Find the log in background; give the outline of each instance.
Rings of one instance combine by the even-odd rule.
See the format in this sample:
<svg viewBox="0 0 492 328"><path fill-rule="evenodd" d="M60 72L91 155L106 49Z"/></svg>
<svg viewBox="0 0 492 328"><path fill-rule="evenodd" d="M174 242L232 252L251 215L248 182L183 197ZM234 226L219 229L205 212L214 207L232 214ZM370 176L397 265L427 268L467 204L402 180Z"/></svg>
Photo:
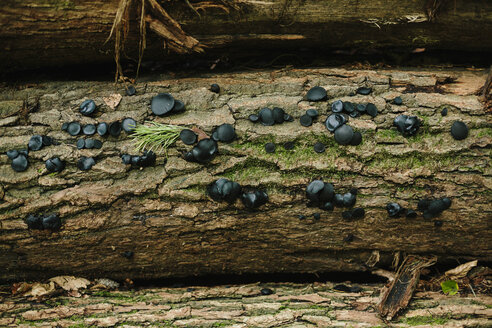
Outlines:
<svg viewBox="0 0 492 328"><path fill-rule="evenodd" d="M87 276L121 278L155 278L193 275L291 272L363 271L372 265L383 266L391 263L395 252L438 255L440 260L453 258L492 259L490 226L492 121L475 94L485 81L485 71L415 71L320 69L292 70L234 73L178 79L162 78L137 84L137 96L125 96L122 86L107 82L52 82L2 87L0 91L0 197L0 279L39 279L65 273ZM132 116L139 123L149 120L186 126L197 126L208 132L222 123L234 124L239 137L234 143L219 145L220 155L207 165L186 162L179 155L189 147L179 142L169 150L167 162L160 154L155 168L133 169L121 163L121 153L136 154L129 136L124 133L118 138L108 137L100 150L76 150L76 139L61 131L61 123L75 120L83 123L110 122ZM337 145L323 123L331 102L336 99L375 103L381 112L374 120L366 115L348 120L350 125L363 133L363 143L358 147ZM334 184L336 192L343 193L354 187L359 189L356 205L366 209L366 218L356 221L343 221L339 207L333 213L306 207L305 187L313 178L321 178ZM240 202L230 205L211 201L205 194L206 185L220 177L226 177L241 183L245 189L260 188L268 192L271 201L257 211L246 211ZM449 196L453 203L441 216L444 226L436 229L433 220L389 218L384 206L393 200L408 208L416 208L419 198ZM12 170L4 151L25 147L32 134L47 134L62 143L29 153L30 168L18 174ZM163 118L150 115L150 98L160 92L169 92L186 104L186 113ZM295 122L266 127L248 122L247 116L266 106L280 106L295 117ZM28 230L24 220L29 214L58 213L64 222L60 232ZM424 124L417 136L405 139L392 126L393 118L400 113L417 114ZM308 89L316 84L327 88L329 101L311 104L303 99ZM461 120L470 127L469 138L455 141L448 132L454 120ZM57 174L48 174L42 161L56 155L67 162L66 170ZM309 129L299 125L299 116L312 106L320 111L321 117ZM76 108L87 98L93 98L99 107L95 118L82 117ZM89 171L79 171L75 165L80 156L94 156L98 163ZM124 95L118 107L112 111L102 99L116 92ZM348 97L349 93L364 85L374 88L372 95ZM317 155L311 147L318 140L328 145L325 153ZM268 140L277 143L276 154L266 154L263 146ZM214 82L222 86L220 95L210 92L207 87ZM294 151L283 150L282 142L296 141ZM395 106L389 102L396 96L402 96L404 106ZM121 253L133 250L134 258L125 260ZM342 240L349 234L356 236L350 244ZM450 111L445 118L440 113L444 106ZM314 220L311 215L321 212L321 220ZM301 213L309 218L303 220L297 218Z"/></svg>

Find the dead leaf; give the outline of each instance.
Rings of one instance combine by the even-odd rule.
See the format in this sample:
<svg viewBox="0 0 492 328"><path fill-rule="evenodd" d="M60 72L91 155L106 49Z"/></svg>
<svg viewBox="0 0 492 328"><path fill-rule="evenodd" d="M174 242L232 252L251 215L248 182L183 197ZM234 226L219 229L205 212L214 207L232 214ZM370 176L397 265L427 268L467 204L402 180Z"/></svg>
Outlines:
<svg viewBox="0 0 492 328"><path fill-rule="evenodd" d="M79 278L72 276L58 276L50 279L49 278L50 281L55 283L63 289L68 291L77 290L80 288L87 288L87 287L90 283L90 281L84 278Z"/></svg>
<svg viewBox="0 0 492 328"><path fill-rule="evenodd" d="M114 110L119 104L122 98L123 97L119 94L114 93L116 94L111 94L111 95L107 97L103 97L103 100L107 106Z"/></svg>
<svg viewBox="0 0 492 328"><path fill-rule="evenodd" d="M451 279L457 279L465 277L468 273L473 267L477 266L478 262L477 260L474 260L458 266L456 268L449 270L445 272L445 276L446 276Z"/></svg>
<svg viewBox="0 0 492 328"><path fill-rule="evenodd" d="M53 282L51 282L47 284L35 283L33 284L30 290L23 294L23 296L29 296L38 297L42 296L47 295L55 291L55 286Z"/></svg>

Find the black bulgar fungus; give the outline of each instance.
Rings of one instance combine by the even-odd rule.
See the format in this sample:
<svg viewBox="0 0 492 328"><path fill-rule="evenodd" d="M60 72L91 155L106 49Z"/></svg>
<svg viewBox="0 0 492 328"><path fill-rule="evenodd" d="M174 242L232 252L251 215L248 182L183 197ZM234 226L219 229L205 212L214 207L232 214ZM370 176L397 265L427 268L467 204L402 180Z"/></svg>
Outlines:
<svg viewBox="0 0 492 328"><path fill-rule="evenodd" d="M132 156L131 159L131 164L135 166L141 166L139 165L141 160L140 157L141 156Z"/></svg>
<svg viewBox="0 0 492 328"><path fill-rule="evenodd" d="M319 213L315 213L314 212L313 217L315 220L320 220L321 216L321 214Z"/></svg>
<svg viewBox="0 0 492 328"><path fill-rule="evenodd" d="M340 207L344 206L343 205L343 195L339 194L335 194L334 197L334 202L335 206Z"/></svg>
<svg viewBox="0 0 492 328"><path fill-rule="evenodd" d="M313 119L315 119L319 116L319 112L315 109L308 109L305 113Z"/></svg>
<svg viewBox="0 0 492 328"><path fill-rule="evenodd" d="M305 114L300 117L300 124L305 127L308 127L312 125L313 121L312 117L306 114Z"/></svg>
<svg viewBox="0 0 492 328"><path fill-rule="evenodd" d="M420 121L417 116L398 115L394 120L393 122L393 126L395 126L402 135L407 136L411 136L416 134L417 133L420 126Z"/></svg>
<svg viewBox="0 0 492 328"><path fill-rule="evenodd" d="M364 104L357 104L356 107L356 111L357 111L361 113L367 112L366 111L366 105Z"/></svg>
<svg viewBox="0 0 492 328"><path fill-rule="evenodd" d="M62 125L61 129L63 130L61 131L67 131L69 123L68 122L64 122Z"/></svg>
<svg viewBox="0 0 492 328"><path fill-rule="evenodd" d="M353 194L349 192L350 193L345 193L343 196L343 206L346 207L352 207L354 204L355 206L356 198L356 194Z"/></svg>
<svg viewBox="0 0 492 328"><path fill-rule="evenodd" d="M439 215L440 213L446 209L446 206L442 199L436 199L431 201L427 210L429 213L435 216Z"/></svg>
<svg viewBox="0 0 492 328"><path fill-rule="evenodd" d="M42 217L39 216L29 215L25 220L26 225L27 223L28 229L33 229L42 230L43 228L43 226Z"/></svg>
<svg viewBox="0 0 492 328"><path fill-rule="evenodd" d="M378 115L378 110L376 106L372 103L368 103L365 108L367 113L368 114L372 117L374 118L375 117Z"/></svg>
<svg viewBox="0 0 492 328"><path fill-rule="evenodd" d="M38 135L35 135L31 137L28 143L28 149L31 150L35 151L39 150L43 147L42 136Z"/></svg>
<svg viewBox="0 0 492 328"><path fill-rule="evenodd" d="M197 145L195 145L191 151L194 160L201 163L205 163L209 161L216 155L218 151L218 147L216 142L211 139L207 138L200 141L199 141Z"/></svg>
<svg viewBox="0 0 492 328"><path fill-rule="evenodd" d="M360 113L357 111L355 110L347 115L351 116L349 117L356 118L360 116Z"/></svg>
<svg viewBox="0 0 492 328"><path fill-rule="evenodd" d="M336 113L337 114L332 114L328 116L325 122L325 125L327 129L331 132L333 132L341 126L345 124L346 123L346 119L343 115Z"/></svg>
<svg viewBox="0 0 492 328"><path fill-rule="evenodd" d="M402 101L401 97L398 96L393 99L393 104L397 105L398 106L402 105L403 101Z"/></svg>
<svg viewBox="0 0 492 328"><path fill-rule="evenodd" d="M356 90L356 94L357 93L361 95L368 95L372 92L372 88L368 87L360 87Z"/></svg>
<svg viewBox="0 0 492 328"><path fill-rule="evenodd" d="M343 211L342 214L342 218L346 220L348 220L352 219L352 211Z"/></svg>
<svg viewBox="0 0 492 328"><path fill-rule="evenodd" d="M153 151L149 150L150 151L144 151L142 155L138 157L140 158L139 163L138 163L140 167L145 167L154 166L156 161L156 155Z"/></svg>
<svg viewBox="0 0 492 328"><path fill-rule="evenodd" d="M132 156L128 154L125 154L121 155L121 157L123 164L131 164L131 162Z"/></svg>
<svg viewBox="0 0 492 328"><path fill-rule="evenodd" d="M352 234L348 234L343 240L343 241L348 243L353 241L354 239L354 235ZM348 291L351 292L351 291L350 287Z"/></svg>
<svg viewBox="0 0 492 328"><path fill-rule="evenodd" d="M444 206L444 210L448 209L451 205L452 202L450 201L452 200L447 197L444 197L440 200L442 200Z"/></svg>
<svg viewBox="0 0 492 328"><path fill-rule="evenodd" d="M270 295L274 294L274 291L272 289L268 288L262 288L260 291L261 295Z"/></svg>
<svg viewBox="0 0 492 328"><path fill-rule="evenodd" d="M331 202L326 202L320 206L320 208L326 211L332 211L334 208L334 204Z"/></svg>
<svg viewBox="0 0 492 328"><path fill-rule="evenodd" d="M29 164L28 160L26 155L19 153L12 161L11 166L13 170L17 172L21 172L26 170Z"/></svg>
<svg viewBox="0 0 492 328"><path fill-rule="evenodd" d="M336 129L334 135L335 139L338 143L342 145L346 145L350 143L353 137L354 133L353 128L348 125L345 124L340 127Z"/></svg>
<svg viewBox="0 0 492 328"><path fill-rule="evenodd" d="M105 136L108 132L108 124L104 122L100 123L99 123L97 127L97 133L101 136Z"/></svg>
<svg viewBox="0 0 492 328"><path fill-rule="evenodd" d="M398 203L388 203L386 207L388 213L390 217L397 217L402 213L403 209Z"/></svg>
<svg viewBox="0 0 492 328"><path fill-rule="evenodd" d="M211 91L215 93L220 93L220 86L218 84L214 83L215 84L211 84L210 88L210 92Z"/></svg>
<svg viewBox="0 0 492 328"><path fill-rule="evenodd" d="M18 156L19 154L20 153L16 150L10 150L6 152L7 157L12 160Z"/></svg>
<svg viewBox="0 0 492 328"><path fill-rule="evenodd" d="M197 139L197 137L196 133L189 129L185 129L180 132L180 139L184 144L188 145L192 145L196 143Z"/></svg>
<svg viewBox="0 0 492 328"><path fill-rule="evenodd" d="M195 160L192 152L190 151L186 152L183 152L182 157L183 155L183 159L185 159L187 161L191 162L195 162Z"/></svg>
<svg viewBox="0 0 492 328"><path fill-rule="evenodd" d="M294 120L294 117L289 114L285 113L284 116L284 121L291 122L295 121Z"/></svg>
<svg viewBox="0 0 492 328"><path fill-rule="evenodd" d="M447 116L448 112L448 109L447 108L443 108L441 111L441 116Z"/></svg>
<svg viewBox="0 0 492 328"><path fill-rule="evenodd" d="M353 103L349 102L344 102L343 105L343 110L347 113L349 114L355 111L355 107Z"/></svg>
<svg viewBox="0 0 492 328"><path fill-rule="evenodd" d="M209 195L213 200L218 201L224 201L232 203L241 195L241 186L236 182L223 178L222 178L213 182L207 187L207 191Z"/></svg>
<svg viewBox="0 0 492 328"><path fill-rule="evenodd" d="M259 116L255 114L250 114L252 115L249 115L248 119L252 122L254 123L258 122L259 118Z"/></svg>
<svg viewBox="0 0 492 328"><path fill-rule="evenodd" d="M425 211L429 207L431 200L429 199L420 199L417 206L419 211Z"/></svg>
<svg viewBox="0 0 492 328"><path fill-rule="evenodd" d="M252 191L254 192L242 193L241 198L241 200L244 206L251 209L257 208L267 203L268 201L268 195L263 191Z"/></svg>
<svg viewBox="0 0 492 328"><path fill-rule="evenodd" d="M261 124L267 126L271 126L275 124L275 121L273 115L273 111L269 108L262 108L258 113L259 120Z"/></svg>
<svg viewBox="0 0 492 328"><path fill-rule="evenodd" d="M98 149L102 148L102 143L103 145L102 141L96 139L92 139L93 141L93 148Z"/></svg>
<svg viewBox="0 0 492 328"><path fill-rule="evenodd" d="M78 141L77 139L76 145L78 149L84 149L85 147L85 140L83 139L79 139Z"/></svg>
<svg viewBox="0 0 492 328"><path fill-rule="evenodd" d="M87 100L86 100L80 105L79 110L80 113L85 116L88 116L94 112L96 108L96 105L94 101L89 99Z"/></svg>
<svg viewBox="0 0 492 328"><path fill-rule="evenodd" d="M328 202L332 202L334 195L334 189L332 184L324 182L320 180L313 180L306 188L306 195L308 199L316 205L322 207Z"/></svg>
<svg viewBox="0 0 492 328"><path fill-rule="evenodd" d="M219 141L227 143L232 142L236 137L236 135L234 127L230 124L225 123L217 127L216 131L217 141Z"/></svg>
<svg viewBox="0 0 492 328"><path fill-rule="evenodd" d="M28 149L20 149L22 150L18 150L18 154L26 156L28 156L28 152L29 153Z"/></svg>
<svg viewBox="0 0 492 328"><path fill-rule="evenodd" d="M462 140L468 137L468 128L466 124L460 121L455 121L452 125L451 130L451 134L455 140Z"/></svg>
<svg viewBox="0 0 492 328"><path fill-rule="evenodd" d="M61 228L62 222L61 224L61 219L55 214L50 214L52 215L48 215L42 218L42 224L44 229L54 230L58 230Z"/></svg>
<svg viewBox="0 0 492 328"><path fill-rule="evenodd" d="M409 209L408 209L405 216L407 217L405 218L416 218L417 216L417 212L413 210Z"/></svg>
<svg viewBox="0 0 492 328"><path fill-rule="evenodd" d="M265 151L268 153L274 153L276 149L276 145L273 143L269 143L265 144Z"/></svg>
<svg viewBox="0 0 492 328"><path fill-rule="evenodd" d="M287 142L286 141L283 145L284 149L286 150L290 150L294 149L295 145L295 143L291 141Z"/></svg>
<svg viewBox="0 0 492 328"><path fill-rule="evenodd" d="M43 135L42 138L42 142L43 146L49 146L55 143L53 139L54 138L52 138L48 136Z"/></svg>
<svg viewBox="0 0 492 328"><path fill-rule="evenodd" d="M313 148L316 153L321 153L325 152L325 148L326 149L324 144L320 142L316 142L318 143L315 143Z"/></svg>
<svg viewBox="0 0 492 328"><path fill-rule="evenodd" d="M180 113L184 111L185 109L185 103L180 100L175 100L174 107L172 109L172 113Z"/></svg>
<svg viewBox="0 0 492 328"><path fill-rule="evenodd" d="M136 127L136 121L132 118L124 118L121 124L122 128L126 133L130 133L134 131Z"/></svg>
<svg viewBox="0 0 492 328"><path fill-rule="evenodd" d="M61 172L65 167L65 162L59 159L61 158L57 157L54 157L47 160L46 159L45 165L47 170L51 172Z"/></svg>
<svg viewBox="0 0 492 328"><path fill-rule="evenodd" d="M343 111L344 105L343 107L343 102L340 100L336 100L338 101L333 102L331 106L332 112L335 113L341 113Z"/></svg>
<svg viewBox="0 0 492 328"><path fill-rule="evenodd" d="M85 148L90 149L94 148L94 140L95 139L89 138L85 140Z"/></svg>
<svg viewBox="0 0 492 328"><path fill-rule="evenodd" d="M130 259L134 256L134 252L132 251L126 251L122 253L122 256L128 259Z"/></svg>
<svg viewBox="0 0 492 328"><path fill-rule="evenodd" d="M317 86L312 88L308 91L306 96L307 100L315 102L324 100L327 96L327 94L326 90L322 87Z"/></svg>
<svg viewBox="0 0 492 328"><path fill-rule="evenodd" d="M164 115L168 113L173 109L175 102L175 100L173 96L168 93L160 93L152 98L151 105L151 110L155 115L160 116Z"/></svg>
<svg viewBox="0 0 492 328"><path fill-rule="evenodd" d="M360 132L359 131L355 131L357 132L354 132L353 136L350 142L351 145L354 146L358 146L362 141L362 136Z"/></svg>
<svg viewBox="0 0 492 328"><path fill-rule="evenodd" d="M285 112L282 108L276 107L274 107L272 111L274 121L276 122L274 123L280 124L284 122L284 118Z"/></svg>
<svg viewBox="0 0 492 328"><path fill-rule="evenodd" d="M360 219L364 217L365 215L365 211L364 209L359 207L360 208L355 208L352 212L352 218L355 219Z"/></svg>
<svg viewBox="0 0 492 328"><path fill-rule="evenodd" d="M439 220L435 220L437 221L434 221L434 226L437 227L442 227L443 225L443 221Z"/></svg>
<svg viewBox="0 0 492 328"><path fill-rule="evenodd" d="M136 90L134 86L132 85L128 86L126 89L126 93L128 96L132 96L136 94Z"/></svg>
<svg viewBox="0 0 492 328"><path fill-rule="evenodd" d="M79 122L70 122L67 128L67 131L70 135L75 136L79 134L81 130L81 126Z"/></svg>
<svg viewBox="0 0 492 328"><path fill-rule="evenodd" d="M84 171L87 170L91 169L94 164L95 166L95 160L91 157L81 157L78 161L77 166L79 169Z"/></svg>
<svg viewBox="0 0 492 328"><path fill-rule="evenodd" d="M109 132L111 136L118 137L120 134L122 129L121 124L119 121L116 121L109 124Z"/></svg>
<svg viewBox="0 0 492 328"><path fill-rule="evenodd" d="M85 126L84 124L83 130L82 128L83 134L87 135L91 135L95 134L96 130L96 129L95 125L91 124L86 124Z"/></svg>

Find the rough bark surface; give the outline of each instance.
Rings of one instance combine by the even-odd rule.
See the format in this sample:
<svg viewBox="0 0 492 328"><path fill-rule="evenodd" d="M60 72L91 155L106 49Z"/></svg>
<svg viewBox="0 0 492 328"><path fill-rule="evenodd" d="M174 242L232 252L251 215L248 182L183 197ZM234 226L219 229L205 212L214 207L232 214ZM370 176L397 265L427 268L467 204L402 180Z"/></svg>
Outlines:
<svg viewBox="0 0 492 328"><path fill-rule="evenodd" d="M385 323L377 316L375 309L379 296L380 285L360 285L363 291L356 293L339 292L333 289L334 284L328 283L300 284L270 283L211 287L175 288L157 288L134 291L89 291L81 298L63 296L53 297L38 303L19 297L5 297L0 305L0 326L5 327L129 327L233 327L237 328L252 327L355 327L359 328L392 327L406 328L415 326L456 328L461 327L490 327L489 319L492 314L492 297L478 294L477 297L448 296L435 292L418 292L409 306L407 312L392 323ZM260 295L261 288L270 288L275 292L271 295Z"/></svg>
<svg viewBox="0 0 492 328"><path fill-rule="evenodd" d="M232 274L286 272L362 271L392 262L394 252L437 255L440 260L457 257L491 261L490 232L492 174L490 161L492 140L491 119L474 93L485 83L486 71L414 71L321 69L293 70L227 74L178 79L167 78L138 83L136 96L125 96L114 111L102 100L114 93L125 94L121 87L109 82L58 82L2 87L0 91L0 197L0 279L14 280L47 277L62 273L115 278L149 278L228 273ZM239 139L231 144L219 144L220 155L207 165L185 162L180 153L191 148L179 142L165 155L159 155L156 166L140 170L121 164L121 153L135 154L130 137L124 133L118 138L108 137L100 150L76 150L75 139L60 129L63 122L78 121L82 123L110 122L132 116L139 124L147 120L199 127L208 133L222 123L234 123ZM363 134L363 143L357 147L337 145L323 124L332 100L375 103L381 113L373 120L367 114L348 123ZM305 187L312 179L320 177L334 184L336 191L343 193L354 187L359 189L356 206L366 208L366 218L356 221L344 221L341 216L342 209L326 212L306 206ZM220 177L232 178L247 189L260 188L268 191L270 202L256 211L246 211L240 202L232 205L210 201L205 192L206 185ZM385 209L387 202L395 201L407 208L416 208L419 198L451 197L453 206L441 214L442 227L435 227L433 220L389 218ZM62 144L29 153L31 165L26 172L13 172L5 150L25 148L32 134L50 135ZM159 92L169 92L186 104L186 113L158 119L150 113L150 99ZM251 123L246 117L265 106L279 106L295 117L295 122L267 127ZM59 232L28 230L24 220L28 214L58 213L64 224ZM393 117L401 113L416 115L425 123L416 137L404 138L392 126ZM308 89L316 84L325 87L328 93L328 101L311 104L303 99ZM67 168L59 174L48 174L42 161L56 155L67 162ZM450 126L456 120L464 121L470 128L468 139L457 141L450 136ZM77 110L80 103L87 98L93 98L98 106L96 118L82 117ZM312 127L301 127L299 117L309 108L317 108L322 115ZM75 164L81 156L93 156L98 163L89 171L79 171ZM347 96L363 84L374 88L371 95ZM316 154L312 147L319 140L327 145L326 153ZM275 154L266 153L263 146L268 140L278 145ZM213 81L222 87L220 95L207 90ZM294 150L283 150L282 142L295 141ZM403 99L403 106L392 105L391 100L398 95ZM126 250L135 252L133 259L121 257ZM353 242L343 242L348 233L354 235ZM444 118L440 113L445 106L449 111ZM320 212L321 220L313 220L313 214Z"/></svg>
<svg viewBox="0 0 492 328"><path fill-rule="evenodd" d="M428 18L428 0L403 0L396 3L376 0L366 1L273 0L269 1L233 0L234 5L239 9L227 12L219 7L200 10L200 17L188 7L184 1L162 1L172 17L182 24L184 30L205 45L208 52L219 54L247 53L264 49L298 49L302 47L317 47L364 50L387 47L412 49L417 48L480 51L492 51L492 2L482 0L441 1L442 5L431 23ZM120 0L5 0L0 9L0 69L5 70L74 64L113 61L112 42L106 43ZM138 25L136 21L137 11L132 21L126 51L129 56L136 59L138 43ZM147 45L146 58L164 58L163 41L152 37L152 33L147 33L150 38ZM199 8L200 2L192 1Z"/></svg>

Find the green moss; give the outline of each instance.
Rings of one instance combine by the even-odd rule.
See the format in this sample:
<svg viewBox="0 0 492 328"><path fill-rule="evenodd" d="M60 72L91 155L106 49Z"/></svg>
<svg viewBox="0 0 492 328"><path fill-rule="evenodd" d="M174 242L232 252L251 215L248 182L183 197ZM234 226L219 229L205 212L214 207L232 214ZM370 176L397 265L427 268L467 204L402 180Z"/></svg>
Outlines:
<svg viewBox="0 0 492 328"><path fill-rule="evenodd" d="M385 129L381 130L377 130L377 131L375 134L376 137L387 140L391 140L391 141L399 139L402 137L400 133L395 129Z"/></svg>
<svg viewBox="0 0 492 328"><path fill-rule="evenodd" d="M477 137L492 137L492 128L483 128L485 129L480 129L477 134Z"/></svg>
<svg viewBox="0 0 492 328"><path fill-rule="evenodd" d="M404 318L399 321L406 324L410 326L431 325L442 325L446 323L450 320L447 316L443 317L439 316L414 316L416 317Z"/></svg>

